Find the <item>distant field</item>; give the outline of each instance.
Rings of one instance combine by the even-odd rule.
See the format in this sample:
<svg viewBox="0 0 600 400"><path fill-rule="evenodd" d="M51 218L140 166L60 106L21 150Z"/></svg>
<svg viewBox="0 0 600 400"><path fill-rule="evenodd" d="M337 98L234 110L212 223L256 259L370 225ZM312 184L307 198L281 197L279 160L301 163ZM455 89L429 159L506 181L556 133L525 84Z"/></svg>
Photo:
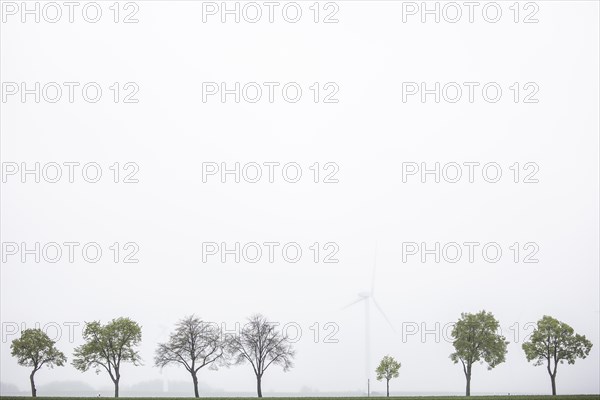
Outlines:
<svg viewBox="0 0 600 400"><path fill-rule="evenodd" d="M560 400L600 400L600 395L560 395L556 396L544 395L519 395L509 396L505 395L491 396L473 396L469 397L461 396L391 396L390 399L413 400L460 400L464 399L487 400L533 400L540 399L549 400L553 399ZM332 399L339 400L368 400L377 399L381 400L387 398L378 396L370 397L262 397L266 400L328 400ZM120 397L120 399L141 400L147 399L152 400L158 400L162 399L169 400L190 400L194 397ZM37 399L48 400L62 400L66 399L81 400L97 400L99 397L48 397L38 396ZM199 397L203 400L248 400L254 397ZM0 396L0 399L11 400L23 400L24 396ZM109 398L107 396L102 398Z"/></svg>

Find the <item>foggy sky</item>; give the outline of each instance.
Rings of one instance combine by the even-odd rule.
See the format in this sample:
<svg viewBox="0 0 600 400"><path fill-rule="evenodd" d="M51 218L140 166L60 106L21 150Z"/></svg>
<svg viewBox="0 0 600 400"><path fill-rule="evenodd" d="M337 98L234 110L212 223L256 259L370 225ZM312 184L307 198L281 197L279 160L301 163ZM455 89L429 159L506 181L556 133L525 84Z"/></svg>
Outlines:
<svg viewBox="0 0 600 400"><path fill-rule="evenodd" d="M10 176L1 191L1 242L98 242L104 251L101 262L21 262L19 256L10 256L0 270L2 338L0 362L2 390L28 390L28 368L18 366L10 355L11 327L44 325L51 334L61 327L57 346L71 361L85 322L128 316L142 325L141 367L124 366L122 376L123 393L150 388L156 397L167 380L172 390L192 381L181 367L153 368L154 350L181 317L192 314L231 328L256 312L299 333L295 367L286 373L273 366L262 379L265 396L286 393L365 393L365 312L363 303L342 309L374 286L374 296L391 321L394 331L373 305L370 309L370 359L368 367L372 390L383 393L386 383L375 381L375 364L387 353L401 362L400 377L391 382L392 393L463 393L465 381L462 368L448 359L453 350L447 327L464 312L492 311L509 342L506 362L488 372L484 365L473 366L472 393L550 393L550 384L546 369L527 363L521 346L533 323L547 314L567 323L594 343L589 358L558 367L557 386L559 394L600 392L598 155L599 27L597 2L539 1L538 24L514 23L505 2L501 22L421 23L418 15L403 23L401 2L339 1L338 24L314 23L306 2L301 22L220 23L218 16L203 24L201 2L140 1L137 24L114 24L109 13L99 22L20 23L17 15L1 25L1 81L6 82L97 82L105 89L101 102L20 103L18 96L1 103L1 162L96 162L102 166L103 178L93 185L78 178L75 183L21 183L18 176ZM220 103L218 95L202 103L202 82L297 82L304 89L301 102ZM304 175L298 183L288 183L278 175L275 183L221 183L217 175L202 183L203 163L298 162ZM501 101L420 102L418 95L403 103L402 82L496 82L504 89ZM499 183L487 183L478 173L475 183L421 182L417 175L401 181L404 163L498 162L504 172ZM202 262L202 243L297 242L304 252L297 264L284 261L279 252L275 262L221 262L216 256ZM486 262L478 251L476 262L421 262L417 255L402 263L402 243L497 242L504 252L499 262ZM78 372L70 365L36 374L39 391L82 386L76 390L109 391L112 383L106 373ZM256 380L248 364L199 373L203 393L254 393ZM109 85L134 81L139 87L137 104L113 103ZM338 104L313 103L310 84L336 82ZM537 83L539 104L513 103L511 84ZM111 164L137 163L139 183L112 183ZM337 163L339 183L313 183L311 164ZM511 164L537 163L539 183L513 183ZM109 245L136 242L138 263L114 263ZM536 243L538 263L513 262L510 245ZM322 263L329 241L339 246L338 263ZM317 242L321 245L320 263L313 262L310 246Z"/></svg>

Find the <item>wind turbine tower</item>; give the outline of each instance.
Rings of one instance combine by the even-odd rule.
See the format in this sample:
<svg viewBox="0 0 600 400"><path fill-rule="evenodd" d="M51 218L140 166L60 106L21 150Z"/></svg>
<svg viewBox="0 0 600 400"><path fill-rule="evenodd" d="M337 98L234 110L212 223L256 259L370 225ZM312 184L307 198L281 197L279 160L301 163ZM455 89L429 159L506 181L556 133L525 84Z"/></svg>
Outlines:
<svg viewBox="0 0 600 400"><path fill-rule="evenodd" d="M372 278L370 291L365 291L358 293L358 297L359 298L342 308L344 309L348 308L360 302L364 302L364 307L365 331L364 335L365 339L365 375L367 382L367 392L369 392L371 369L371 349L370 345L371 327L371 313L370 306L372 302L394 332L396 332L391 322L379 304L374 297L375 287L376 265L376 254L375 256L373 266Z"/></svg>

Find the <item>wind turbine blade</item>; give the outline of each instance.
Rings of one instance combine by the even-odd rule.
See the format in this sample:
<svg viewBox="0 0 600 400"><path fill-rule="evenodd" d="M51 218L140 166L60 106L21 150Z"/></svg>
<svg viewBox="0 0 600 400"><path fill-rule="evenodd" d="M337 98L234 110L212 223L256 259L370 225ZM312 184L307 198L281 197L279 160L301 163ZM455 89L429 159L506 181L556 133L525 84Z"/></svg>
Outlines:
<svg viewBox="0 0 600 400"><path fill-rule="evenodd" d="M346 309L359 302L365 300L365 298L360 298L352 302L341 308L341 310L342 310Z"/></svg>
<svg viewBox="0 0 600 400"><path fill-rule="evenodd" d="M396 332L396 331L393 325L390 320L385 313L382 308L377 302L374 297L371 297L372 300L375 305L384 318L391 328L392 329L395 334Z"/></svg>

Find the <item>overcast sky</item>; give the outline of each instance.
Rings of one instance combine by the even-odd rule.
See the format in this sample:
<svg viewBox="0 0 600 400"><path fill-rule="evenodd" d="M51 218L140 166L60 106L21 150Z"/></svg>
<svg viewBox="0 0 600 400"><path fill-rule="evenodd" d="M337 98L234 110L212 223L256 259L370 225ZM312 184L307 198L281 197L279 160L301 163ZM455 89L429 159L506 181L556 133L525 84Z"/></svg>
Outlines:
<svg viewBox="0 0 600 400"><path fill-rule="evenodd" d="M10 342L19 336L18 329L42 324L71 361L85 322L127 316L143 325L142 367L124 367L121 383L124 390L146 381L190 381L183 368L153 368L153 352L177 320L192 313L230 328L254 313L262 313L297 337L295 367L285 374L274 366L263 378L264 394L295 392L364 392L369 377L372 390L383 392L386 384L374 381L376 363L387 353L403 363L399 378L391 383L392 393L462 393L465 382L461 367L451 362L450 324L463 312L492 311L509 342L506 362L488 372L484 365L474 367L472 393L550 393L547 371L528 363L520 346L536 320L547 314L563 321L595 343L588 358L573 365L559 365L557 384L559 394L600 392L598 155L599 137L599 3L594 1L541 1L519 5L518 17L509 2L501 2L499 22L493 23L495 8L476 7L471 24L464 5L460 21L451 23L455 10L445 7L439 23L400 1L354 1L320 2L318 17L312 2L298 2L302 15L296 24L284 20L282 1L269 24L268 9L261 1L262 20L251 24L255 9L241 7L240 23L199 1L141 1L119 7L118 24L109 3L100 2L101 19L93 24L82 18L83 1L69 24L67 7L58 23L50 23L56 12L40 3L41 22L21 21L20 1L12 8L2 1L1 80L2 237L0 379L5 390L28 390L28 370L10 356ZM199 373L205 391L255 392L255 380L249 365ZM73 381L86 382L95 392L111 387L107 373L78 372L70 365L37 373L38 386L75 387ZM374 297L390 319L393 330L372 303L370 307L370 361L365 358L365 305L361 302L343 309L374 284ZM212 242L233 249L240 242L240 262L210 252ZM94 104L83 99L82 88L90 81L102 88L102 97ZM82 258L84 244L96 242L103 252L95 264ZM221 102L221 83L231 90L240 82L240 103L230 94ZM221 167L232 169L240 162L240 183L231 174L221 183ZM440 243L440 262L430 253L422 263L421 242L430 250ZM440 82L439 104L431 93L421 100L422 81L431 90ZM31 250L40 242L40 263L23 253L22 242ZM440 183L430 173L422 183L421 168L433 169L440 162ZM40 162L40 183L31 174L21 177L22 166L33 169ZM31 93L21 100L21 89L33 89L40 81L39 104ZM98 165L103 174L96 184L85 181L81 167L89 162L86 178L93 181ZM46 243L59 242L63 256L52 264L55 248ZM78 242L71 264L65 242ZM74 183L68 182L68 162L74 162ZM255 244L261 244L262 258L253 263ZM265 242L276 242L272 264ZM61 164L62 179L52 184L56 167ZM75 82L71 104L65 82ZM472 263L465 242L475 242ZM296 103L290 101L299 86L303 94ZM261 165L262 178L253 184L256 168ZM56 87L61 86L62 97L53 103ZM291 262L298 247L303 252L298 262ZM274 167L273 184L268 181L269 164ZM462 178L451 184L459 164ZM284 16L293 21L296 5ZM469 165L473 165L473 183L468 180ZM273 103L266 82L273 82ZM256 86L263 94L255 104Z"/></svg>

